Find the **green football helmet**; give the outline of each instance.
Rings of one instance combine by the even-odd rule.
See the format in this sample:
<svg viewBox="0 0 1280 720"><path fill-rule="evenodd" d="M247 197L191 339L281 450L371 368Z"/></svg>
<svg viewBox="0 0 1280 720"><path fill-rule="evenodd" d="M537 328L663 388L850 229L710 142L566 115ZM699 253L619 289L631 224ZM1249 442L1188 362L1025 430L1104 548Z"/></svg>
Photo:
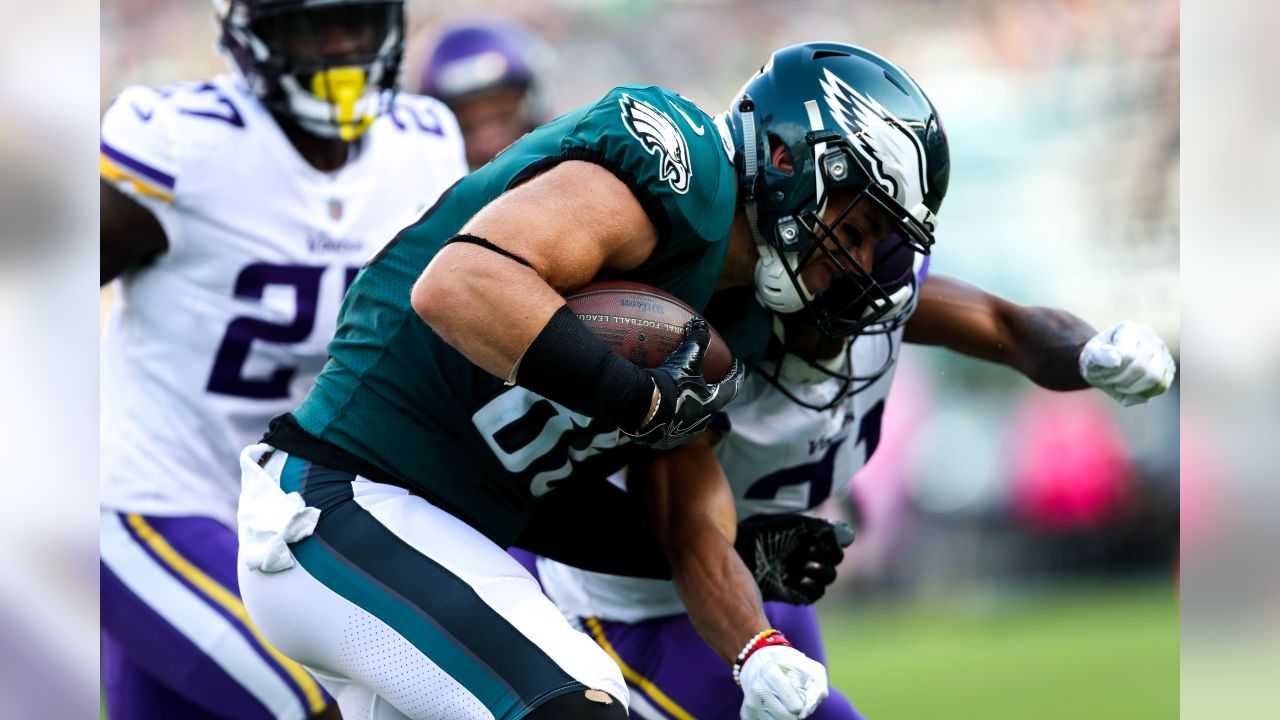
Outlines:
<svg viewBox="0 0 1280 720"><path fill-rule="evenodd" d="M797 45L778 50L740 92L726 118L741 184L740 192L760 254L755 273L757 295L767 307L782 314L808 309L826 335L834 339L895 326L914 309L915 275L912 262L886 262L884 267L907 268L898 274L884 272L881 263L899 253L928 255L933 244L936 216L947 188L949 169L948 140L935 108L917 84L900 68L875 53L849 44L822 42ZM874 203L890 220L890 231L875 248L875 268L864 268L835 237L834 228L861 203ZM816 295L806 288L799 274L809 263L831 261L841 273L828 289ZM836 193L852 197L831 224L824 223L829 198ZM790 161L790 172L771 161L782 148Z"/></svg>

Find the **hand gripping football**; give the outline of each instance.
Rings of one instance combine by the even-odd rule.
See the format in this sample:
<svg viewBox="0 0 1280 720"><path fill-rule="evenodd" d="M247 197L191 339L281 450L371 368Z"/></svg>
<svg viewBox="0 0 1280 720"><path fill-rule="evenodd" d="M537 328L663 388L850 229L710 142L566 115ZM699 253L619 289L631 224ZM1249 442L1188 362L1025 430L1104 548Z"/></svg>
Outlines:
<svg viewBox="0 0 1280 720"><path fill-rule="evenodd" d="M567 305L591 331L621 356L644 368L656 367L684 340L684 324L696 314L687 304L658 288L627 281L600 281L589 284L566 296ZM719 382L730 370L733 359L727 346L712 327L711 338L704 360L703 375L707 382Z"/></svg>

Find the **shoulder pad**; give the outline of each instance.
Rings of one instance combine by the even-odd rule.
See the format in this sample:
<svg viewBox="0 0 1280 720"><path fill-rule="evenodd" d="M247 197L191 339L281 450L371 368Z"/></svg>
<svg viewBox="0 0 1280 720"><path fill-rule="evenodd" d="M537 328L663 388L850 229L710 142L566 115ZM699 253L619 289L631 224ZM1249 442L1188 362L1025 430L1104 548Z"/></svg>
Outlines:
<svg viewBox="0 0 1280 720"><path fill-rule="evenodd" d="M128 192L172 202L176 185L177 157L174 140L174 112L163 94L149 88L134 86L125 89L108 108L102 120L100 136L100 174L102 178L113 182Z"/></svg>
<svg viewBox="0 0 1280 720"><path fill-rule="evenodd" d="M682 237L718 238L727 232L736 192L731 169L712 119L691 102L670 91L651 85L617 86L582 114L573 130L562 139L561 148L567 157L581 156L610 168L625 181L649 212L661 234Z"/></svg>
<svg viewBox="0 0 1280 720"><path fill-rule="evenodd" d="M423 133L449 139L460 139L460 132L454 115L445 104L431 97L402 93L397 93L386 114L393 125L401 131Z"/></svg>
<svg viewBox="0 0 1280 720"><path fill-rule="evenodd" d="M240 103L243 99L232 81L226 75L212 80L182 83L158 91L173 108L177 116L199 120L199 128L240 129L246 128L246 116Z"/></svg>

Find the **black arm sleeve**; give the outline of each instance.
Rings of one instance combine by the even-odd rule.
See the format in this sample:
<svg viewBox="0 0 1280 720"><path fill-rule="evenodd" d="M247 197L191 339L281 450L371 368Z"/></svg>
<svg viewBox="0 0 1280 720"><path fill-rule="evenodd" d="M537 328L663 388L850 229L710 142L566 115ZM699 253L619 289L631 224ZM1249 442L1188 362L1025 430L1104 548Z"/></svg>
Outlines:
<svg viewBox="0 0 1280 720"><path fill-rule="evenodd" d="M613 352L611 348L591 332L566 305L557 310L528 348L518 364L516 383L570 409L596 419L608 422L624 430L635 431L644 423L651 405L654 384L649 375L640 368Z"/></svg>

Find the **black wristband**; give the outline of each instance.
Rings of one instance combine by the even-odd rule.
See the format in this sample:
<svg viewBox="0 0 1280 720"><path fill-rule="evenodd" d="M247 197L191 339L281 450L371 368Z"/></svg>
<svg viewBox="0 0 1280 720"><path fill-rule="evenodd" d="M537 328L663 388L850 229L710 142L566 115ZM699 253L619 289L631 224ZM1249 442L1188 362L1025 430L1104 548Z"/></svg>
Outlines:
<svg viewBox="0 0 1280 720"><path fill-rule="evenodd" d="M652 401L653 381L645 371L620 356L589 330L567 306L562 306L553 315L524 353L517 370L516 383L550 400L595 419L608 422L624 430L635 431L647 418Z"/></svg>

